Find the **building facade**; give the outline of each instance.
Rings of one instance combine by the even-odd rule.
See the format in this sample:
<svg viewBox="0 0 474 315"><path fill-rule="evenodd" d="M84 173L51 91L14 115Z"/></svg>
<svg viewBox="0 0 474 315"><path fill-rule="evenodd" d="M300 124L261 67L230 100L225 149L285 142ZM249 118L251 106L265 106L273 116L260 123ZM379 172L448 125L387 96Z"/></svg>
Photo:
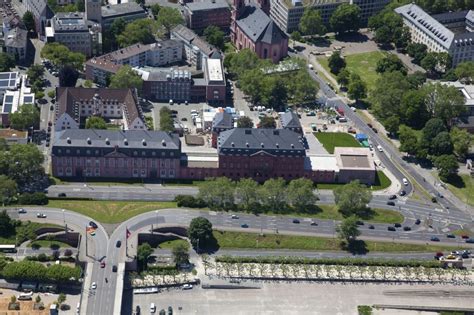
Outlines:
<svg viewBox="0 0 474 315"><path fill-rule="evenodd" d="M280 123L282 128L290 130L300 134L303 134L303 130L299 119L297 114L292 111L288 111L280 115Z"/></svg>
<svg viewBox="0 0 474 315"><path fill-rule="evenodd" d="M229 30L231 19L231 12L228 3L224 0L207 0L200 2L189 2L184 7L184 16L186 21L187 27L199 33L201 33L206 28L211 25L219 27L225 32Z"/></svg>
<svg viewBox="0 0 474 315"><path fill-rule="evenodd" d="M147 17L146 11L138 4L134 0L129 2L110 5L102 6L101 11L101 24L103 30L107 30L113 22L115 20L119 18L125 19L126 24L139 19L143 19Z"/></svg>
<svg viewBox="0 0 474 315"><path fill-rule="evenodd" d="M171 38L179 41L183 43L183 53L187 61L198 70L202 69L205 62L213 53L217 49L202 39L194 32L190 29L182 25L178 25L172 29L170 34Z"/></svg>
<svg viewBox="0 0 474 315"><path fill-rule="evenodd" d="M77 88L65 87L57 87L56 93L57 100L55 106L55 121L54 125L55 131L59 131L69 129L78 129L85 124L86 117L94 116L99 116L108 119L121 120L121 126L123 130L146 130L142 109L139 104L136 92L130 89Z"/></svg>
<svg viewBox="0 0 474 315"><path fill-rule="evenodd" d="M275 63L287 56L288 50L288 37L281 30L278 26L260 7L266 7L265 2L261 0L255 5L246 5L244 0L234 0L233 5L231 25L231 39L233 43L238 50L245 49L249 49L255 52L261 59L269 59Z"/></svg>
<svg viewBox="0 0 474 315"><path fill-rule="evenodd" d="M54 13L47 4L47 1L41 0L25 0L24 4L26 11L30 11L33 15L35 22L36 29L34 30L42 37L45 33L45 28L47 25L47 21L53 17Z"/></svg>
<svg viewBox="0 0 474 315"><path fill-rule="evenodd" d="M5 33L4 42L5 52L15 57L15 59L21 62L24 61L27 55L28 39L28 32L25 30L17 27Z"/></svg>
<svg viewBox="0 0 474 315"><path fill-rule="evenodd" d="M447 52L451 57L453 66L465 61L470 61L474 60L474 34L471 29L474 24L474 11L470 11L454 12L431 16L415 4L410 4L394 9L403 19L404 23L410 30L412 42L424 44L430 52Z"/></svg>
<svg viewBox="0 0 474 315"><path fill-rule="evenodd" d="M93 81L98 84L105 86L109 77L117 72L122 65L129 65L132 67L146 67L144 66L159 67L166 66L183 60L183 44L175 40L166 40L146 45L140 44L135 44L125 48L120 49L102 56L92 58L86 62L86 78Z"/></svg>
<svg viewBox="0 0 474 315"><path fill-rule="evenodd" d="M192 80L190 71L176 69L170 68L172 69L151 69L148 71L141 69L137 72L141 73L143 81L142 92L144 98L154 101L163 101L168 102L169 100L182 102L191 100L191 90Z"/></svg>
<svg viewBox="0 0 474 315"><path fill-rule="evenodd" d="M234 128L234 124L232 115L231 114L224 111L216 113L212 122L211 137L211 143L212 147L217 148L218 136L219 138L220 133L231 129Z"/></svg>
<svg viewBox="0 0 474 315"><path fill-rule="evenodd" d="M120 178L124 179L137 178L164 179L173 179L179 175L181 151L179 136L160 131L148 131L144 130L138 131L119 131L84 129L82 130L66 130L58 132L52 146L52 168L53 176L64 178Z"/></svg>
<svg viewBox="0 0 474 315"><path fill-rule="evenodd" d="M270 15L272 18L283 31L289 34L297 30L305 9L309 6L320 12L324 24L329 24L329 19L338 6L345 3L358 5L361 10L361 20L363 24L367 23L368 18L380 12L391 0L325 0L311 1L307 5L305 1L299 0L284 1L276 0L271 0Z"/></svg>

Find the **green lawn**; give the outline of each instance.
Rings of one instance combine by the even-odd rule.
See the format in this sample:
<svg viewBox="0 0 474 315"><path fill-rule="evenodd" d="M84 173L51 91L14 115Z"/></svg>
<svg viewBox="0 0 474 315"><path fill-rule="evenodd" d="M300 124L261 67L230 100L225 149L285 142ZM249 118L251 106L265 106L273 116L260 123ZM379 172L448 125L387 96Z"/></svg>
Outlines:
<svg viewBox="0 0 474 315"><path fill-rule="evenodd" d="M213 233L221 249L222 248L248 248L253 249L257 248L264 249L293 249L297 250L332 251L337 251L341 250L340 245L340 239L332 238L301 236L279 235L274 234L261 236L257 233L232 232L224 231L214 231ZM452 250L456 247L412 244L385 242L381 242L365 241L367 251L384 252L434 252L446 250Z"/></svg>
<svg viewBox="0 0 474 315"><path fill-rule="evenodd" d="M345 56L346 68L350 71L359 75L367 84L369 90L371 89L379 77L379 74L375 71L377 62L383 58L386 54L382 52L378 51L364 53L354 54ZM319 63L329 72L330 72L328 64L328 57L323 56L318 58Z"/></svg>
<svg viewBox="0 0 474 315"><path fill-rule="evenodd" d="M323 146L329 154L334 154L334 147L360 147L360 143L355 139L355 137L350 134L341 132L319 132L313 134Z"/></svg>
<svg viewBox="0 0 474 315"><path fill-rule="evenodd" d="M39 240L35 240L28 245L28 247L33 247L33 245L39 245L40 248L49 248L52 246L59 248L69 248L72 246L68 244L63 242L57 241Z"/></svg>
<svg viewBox="0 0 474 315"><path fill-rule="evenodd" d="M457 182L451 183L447 183L448 189L454 194L463 202L467 203L472 206L474 206L474 179L469 175L460 175Z"/></svg>
<svg viewBox="0 0 474 315"><path fill-rule="evenodd" d="M391 180L385 175L383 171L379 170L377 173L376 181L373 186L370 187L371 190L381 190L386 188L390 186L391 184ZM318 189L325 189L332 190L345 184L329 183L317 183L316 185Z"/></svg>
<svg viewBox="0 0 474 315"><path fill-rule="evenodd" d="M189 249L189 244L187 241L180 239L175 239L177 240L166 241L159 244L158 247L162 249L171 249L175 246L179 244L185 244Z"/></svg>
<svg viewBox="0 0 474 315"><path fill-rule="evenodd" d="M30 231L36 231L40 228L48 227L63 228L63 227L58 225L49 223L29 222L22 222L21 225L15 227L15 233L9 237L5 238L0 236L0 244L15 244L16 242L21 243L28 240L28 236Z"/></svg>
<svg viewBox="0 0 474 315"><path fill-rule="evenodd" d="M166 208L172 208L176 207L176 202L154 202L132 201L119 201L93 200L77 200L59 199L49 201L48 207L65 209L81 213L90 217L102 223L119 223L125 221L130 218L146 212Z"/></svg>

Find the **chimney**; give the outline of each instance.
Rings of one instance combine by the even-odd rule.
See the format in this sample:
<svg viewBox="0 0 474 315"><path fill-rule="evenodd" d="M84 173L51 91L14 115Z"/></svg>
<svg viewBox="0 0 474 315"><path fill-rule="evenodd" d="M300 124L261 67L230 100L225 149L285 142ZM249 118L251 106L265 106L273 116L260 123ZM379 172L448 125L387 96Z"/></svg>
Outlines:
<svg viewBox="0 0 474 315"><path fill-rule="evenodd" d="M164 146L165 148L166 144L166 141L163 139L161 143L163 147Z"/></svg>
<svg viewBox="0 0 474 315"><path fill-rule="evenodd" d="M89 138L87 138L87 144L91 145L91 139Z"/></svg>
<svg viewBox="0 0 474 315"><path fill-rule="evenodd" d="M128 146L128 141L126 137L123 141L124 143L124 145Z"/></svg>
<svg viewBox="0 0 474 315"><path fill-rule="evenodd" d="M106 144L109 145L110 145L110 143L109 138L106 138L105 141Z"/></svg>
<svg viewBox="0 0 474 315"><path fill-rule="evenodd" d="M65 140L67 140L67 144L71 144L71 140L70 137L66 137L68 138Z"/></svg>
<svg viewBox="0 0 474 315"><path fill-rule="evenodd" d="M142 145L145 146L147 145L147 143L145 139L142 139Z"/></svg>

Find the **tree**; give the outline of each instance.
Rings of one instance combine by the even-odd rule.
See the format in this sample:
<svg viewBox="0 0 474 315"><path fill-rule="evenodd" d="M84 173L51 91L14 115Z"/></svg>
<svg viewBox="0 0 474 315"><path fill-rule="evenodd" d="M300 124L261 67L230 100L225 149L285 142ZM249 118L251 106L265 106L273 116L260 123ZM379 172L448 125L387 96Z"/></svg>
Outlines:
<svg viewBox="0 0 474 315"><path fill-rule="evenodd" d="M116 74L112 75L110 82L109 88L125 88L141 90L143 83L141 76L128 65L124 65L118 70Z"/></svg>
<svg viewBox="0 0 474 315"><path fill-rule="evenodd" d="M86 125L86 129L103 129L103 130L107 129L107 125L105 121L102 117L98 116L92 116L88 118L87 117Z"/></svg>
<svg viewBox="0 0 474 315"><path fill-rule="evenodd" d="M166 106L165 106L161 108L159 112L160 116L160 129L161 131L172 132L174 131L174 123L171 110Z"/></svg>
<svg viewBox="0 0 474 315"><path fill-rule="evenodd" d="M460 117L466 110L464 97L459 92L456 87L443 85L439 83L434 84L428 84L423 87L426 94L425 102L429 112L435 117L440 118L447 127L452 126L456 118Z"/></svg>
<svg viewBox="0 0 474 315"><path fill-rule="evenodd" d="M399 136L400 144L399 150L402 152L406 152L409 155L416 155L416 154L418 150L418 138L414 130L411 128L405 125L400 125L398 132Z"/></svg>
<svg viewBox="0 0 474 315"><path fill-rule="evenodd" d="M302 212L307 211L314 207L317 199L313 191L313 183L311 180L304 178L300 178L291 181L287 188L287 197L288 201L298 212Z"/></svg>
<svg viewBox="0 0 474 315"><path fill-rule="evenodd" d="M204 30L203 34L206 38L206 41L210 44L222 50L224 49L224 32L218 27L214 25L210 25Z"/></svg>
<svg viewBox="0 0 474 315"><path fill-rule="evenodd" d="M261 104L269 108L271 107L277 111L283 111L287 102L288 96L288 91L286 86L284 82L281 77L277 76L266 76L262 83L261 98Z"/></svg>
<svg viewBox="0 0 474 315"><path fill-rule="evenodd" d="M235 185L229 178L225 177L220 177L216 178L208 178L200 185L199 189L198 198L202 199L211 209L228 210L233 208L235 203L234 196Z"/></svg>
<svg viewBox="0 0 474 315"><path fill-rule="evenodd" d="M11 179L4 175L0 175L0 194L3 206L10 204L14 196L16 196L17 192L17 185L15 181Z"/></svg>
<svg viewBox="0 0 474 315"><path fill-rule="evenodd" d="M407 27L398 27L394 30L392 39L396 47L400 49L405 49L409 44L411 40L411 33L409 28Z"/></svg>
<svg viewBox="0 0 474 315"><path fill-rule="evenodd" d="M149 243L144 243L140 245L139 245L137 249L137 259L140 266L142 270L147 268L147 263L149 258L152 254L153 253L153 249L150 245Z"/></svg>
<svg viewBox="0 0 474 315"><path fill-rule="evenodd" d="M444 181L448 181L450 176L456 174L459 168L459 165L455 156L451 154L452 155L442 155L435 158L434 163L435 166L438 170L439 175L440 179Z"/></svg>
<svg viewBox="0 0 474 315"><path fill-rule="evenodd" d="M165 6L160 9L156 20L159 26L160 26L165 29L167 35L168 34L169 34L172 28L173 28L177 25L183 23L183 19L180 12L177 9L170 7Z"/></svg>
<svg viewBox="0 0 474 315"><path fill-rule="evenodd" d="M259 128L269 128L273 129L276 128L276 122L274 117L270 116L262 116L264 117L260 118Z"/></svg>
<svg viewBox="0 0 474 315"><path fill-rule="evenodd" d="M339 85L344 86L348 86L348 85L350 81L350 77L351 73L345 68L344 68L338 73L337 77L337 81Z"/></svg>
<svg viewBox="0 0 474 315"><path fill-rule="evenodd" d="M331 28L336 33L355 32L359 31L361 19L360 15L361 11L359 7L356 5L344 3L338 6L331 16L329 20Z"/></svg>
<svg viewBox="0 0 474 315"><path fill-rule="evenodd" d="M156 22L150 19L139 19L127 24L124 29L116 38L118 43L120 47L126 47L137 43L148 44L155 42L154 33L155 35L157 29Z"/></svg>
<svg viewBox="0 0 474 315"><path fill-rule="evenodd" d="M346 216L355 215L363 213L367 210L367 205L370 201L372 197L371 192L367 188L360 184L359 180L356 180L337 188L334 190L335 202L339 210L342 214Z"/></svg>
<svg viewBox="0 0 474 315"><path fill-rule="evenodd" d="M257 70L261 63L261 61L255 52L251 51L252 50L246 48L241 50L237 53L231 55L229 63L229 70L234 74L240 79L241 75L250 69ZM230 57L226 56L226 59Z"/></svg>
<svg viewBox="0 0 474 315"><path fill-rule="evenodd" d="M4 210L0 212L0 236L8 238L10 236L14 234L15 230L14 223L11 219L6 210Z"/></svg>
<svg viewBox="0 0 474 315"><path fill-rule="evenodd" d="M376 68L376 72L381 73L395 71L399 71L404 74L406 75L407 71L402 61L394 54L390 54L385 57L381 59L377 62Z"/></svg>
<svg viewBox="0 0 474 315"><path fill-rule="evenodd" d="M306 7L300 21L299 25L299 29L303 35L322 35L326 32L326 28L323 23L320 11L316 10L309 6Z"/></svg>
<svg viewBox="0 0 474 315"><path fill-rule="evenodd" d="M422 86L426 81L427 79L426 74L420 71L417 71L412 74L407 75L407 79L410 84L411 87L414 88L418 88Z"/></svg>
<svg viewBox="0 0 474 315"><path fill-rule="evenodd" d="M392 39L392 30L388 27L390 26L383 25L375 30L374 41L378 44L384 46L384 45L388 45L391 43Z"/></svg>
<svg viewBox="0 0 474 315"><path fill-rule="evenodd" d="M430 52L425 55L425 57L421 60L420 64L427 72L433 74L436 70L437 65L438 61L436 55L436 53L432 52Z"/></svg>
<svg viewBox="0 0 474 315"><path fill-rule="evenodd" d="M26 30L31 31L35 31L36 27L35 21L32 12L28 11L26 11L23 16L22 19L23 23L25 26Z"/></svg>
<svg viewBox="0 0 474 315"><path fill-rule="evenodd" d="M350 82L348 88L348 94L349 98L353 99L357 102L362 99L366 97L367 97L367 88L365 83L358 75L353 73L354 74L351 74Z"/></svg>
<svg viewBox="0 0 474 315"><path fill-rule="evenodd" d="M239 84L241 89L250 99L252 103L257 104L261 102L263 95L262 91L263 91L264 82L267 81L267 76L258 68L254 68L256 69L251 69L242 73L239 77Z"/></svg>
<svg viewBox="0 0 474 315"><path fill-rule="evenodd" d="M9 72L11 68L15 66L15 59L10 55L6 53L0 52L0 72Z"/></svg>
<svg viewBox="0 0 474 315"><path fill-rule="evenodd" d="M247 116L242 116L237 119L237 127L240 128L253 128L254 124L252 120L252 119Z"/></svg>
<svg viewBox="0 0 474 315"><path fill-rule="evenodd" d="M330 69L331 72L337 75L342 69L346 67L346 63L344 59L341 56L341 55L340 51L336 51L329 57L328 61L328 65Z"/></svg>
<svg viewBox="0 0 474 315"><path fill-rule="evenodd" d="M61 67L59 71L59 85L62 87L75 87L76 85L77 79L79 78L79 74L77 70L73 67L69 65L64 65L66 66Z"/></svg>
<svg viewBox="0 0 474 315"><path fill-rule="evenodd" d="M14 112L10 114L10 120L11 128L19 130L26 130L31 127L35 127L39 125L40 118L40 114L38 110L35 105L31 104L23 104L18 111Z"/></svg>
<svg viewBox="0 0 474 315"><path fill-rule="evenodd" d="M58 304L60 304L60 305L64 303L66 300L66 295L64 293L60 293L57 299Z"/></svg>
<svg viewBox="0 0 474 315"><path fill-rule="evenodd" d="M142 6L146 5L145 4L145 0L135 0L136 3Z"/></svg>
<svg viewBox="0 0 474 315"><path fill-rule="evenodd" d="M261 188L261 193L260 191L262 206L266 208L266 210L272 211L277 213L282 212L285 208L287 200L287 194L285 181L281 178L276 179L269 179L265 182Z"/></svg>
<svg viewBox="0 0 474 315"><path fill-rule="evenodd" d="M290 76L285 80L286 89L288 94L288 98L291 99L293 104L298 104L307 102L316 99L319 88L319 84L313 80L310 75L303 66L297 73Z"/></svg>
<svg viewBox="0 0 474 315"><path fill-rule="evenodd" d="M207 219L203 217L198 217L193 219L192 218L188 231L188 236L193 247L198 251L201 249L208 248L208 246L212 245L211 242L213 241L214 237L212 233L212 223Z"/></svg>
<svg viewBox="0 0 474 315"><path fill-rule="evenodd" d="M413 58L413 62L416 64L420 64L421 60L426 56L427 50L427 46L423 44L417 43L410 43L407 47L407 52L409 56Z"/></svg>
<svg viewBox="0 0 474 315"><path fill-rule="evenodd" d="M442 132L448 131L442 120L438 118L432 118L427 122L422 130L422 134L421 141L420 145L427 148L430 148L433 140L436 136Z"/></svg>
<svg viewBox="0 0 474 315"><path fill-rule="evenodd" d="M463 62L458 64L455 69L455 73L458 79L459 80L467 84L469 84L474 81L474 61L466 61L468 62Z"/></svg>
<svg viewBox="0 0 474 315"><path fill-rule="evenodd" d="M41 51L41 57L49 60L55 65L59 67L63 67L67 64L77 70L83 70L84 64L86 58L84 54L76 52L72 52L69 48L64 45L57 42L47 43Z"/></svg>
<svg viewBox="0 0 474 315"><path fill-rule="evenodd" d="M189 261L188 245L189 244L180 242L181 243L177 243L172 249L172 252L174 259L175 264L178 265L186 263Z"/></svg>
<svg viewBox="0 0 474 315"><path fill-rule="evenodd" d="M397 116L394 115L389 117L384 121L385 130L389 132L389 134L393 135L398 131L400 124L400 118Z"/></svg>
<svg viewBox="0 0 474 315"><path fill-rule="evenodd" d="M448 132L447 131L443 131L436 135L432 140L430 153L436 156L444 155L453 153L453 144L451 140L451 138Z"/></svg>
<svg viewBox="0 0 474 315"><path fill-rule="evenodd" d="M243 178L238 181L236 185L235 192L235 197L243 209L248 211L252 209L251 208L256 206L258 199L258 194L259 184L252 179L248 178Z"/></svg>
<svg viewBox="0 0 474 315"><path fill-rule="evenodd" d="M0 174L5 175L16 182L20 191L23 191L24 187L27 185L34 187L42 183L49 185L42 166L44 159L42 152L38 148L38 147L32 144L14 144L10 146L8 151L0 151ZM46 183L43 182L46 179Z"/></svg>
<svg viewBox="0 0 474 315"><path fill-rule="evenodd" d="M450 134L451 140L453 144L453 151L456 156L461 159L464 160L468 153L470 147L471 141L471 135L464 129L460 129L455 127L451 129Z"/></svg>
<svg viewBox="0 0 474 315"><path fill-rule="evenodd" d="M356 240L357 236L359 236L360 232L358 228L357 221L358 220L356 216L352 215L344 219L336 228L339 238L340 238L350 244Z"/></svg>
<svg viewBox="0 0 474 315"><path fill-rule="evenodd" d="M400 116L400 105L404 93L410 89L410 84L404 75L398 71L394 71L392 72L388 72L382 73L381 77L376 82L370 96L373 110L380 119L384 119L394 115Z"/></svg>
<svg viewBox="0 0 474 315"><path fill-rule="evenodd" d="M405 92L402 98L400 105L401 121L408 126L418 130L424 127L424 126L431 116L427 109L425 102L426 95L422 89L416 90L409 90Z"/></svg>
<svg viewBox="0 0 474 315"><path fill-rule="evenodd" d="M155 20L156 20L158 15L161 8L162 7L158 4L154 4L150 6L150 9L152 13Z"/></svg>
<svg viewBox="0 0 474 315"><path fill-rule="evenodd" d="M300 32L298 31L293 31L290 36L290 38L294 41L301 41L302 37Z"/></svg>

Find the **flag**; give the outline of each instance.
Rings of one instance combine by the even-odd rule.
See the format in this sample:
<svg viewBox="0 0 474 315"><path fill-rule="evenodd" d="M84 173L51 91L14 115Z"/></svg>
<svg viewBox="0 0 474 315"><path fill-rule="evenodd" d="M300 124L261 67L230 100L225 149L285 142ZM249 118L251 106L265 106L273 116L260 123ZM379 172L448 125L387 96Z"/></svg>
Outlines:
<svg viewBox="0 0 474 315"><path fill-rule="evenodd" d="M127 227L126 230L126 239L128 239L131 235L131 233L128 229Z"/></svg>

